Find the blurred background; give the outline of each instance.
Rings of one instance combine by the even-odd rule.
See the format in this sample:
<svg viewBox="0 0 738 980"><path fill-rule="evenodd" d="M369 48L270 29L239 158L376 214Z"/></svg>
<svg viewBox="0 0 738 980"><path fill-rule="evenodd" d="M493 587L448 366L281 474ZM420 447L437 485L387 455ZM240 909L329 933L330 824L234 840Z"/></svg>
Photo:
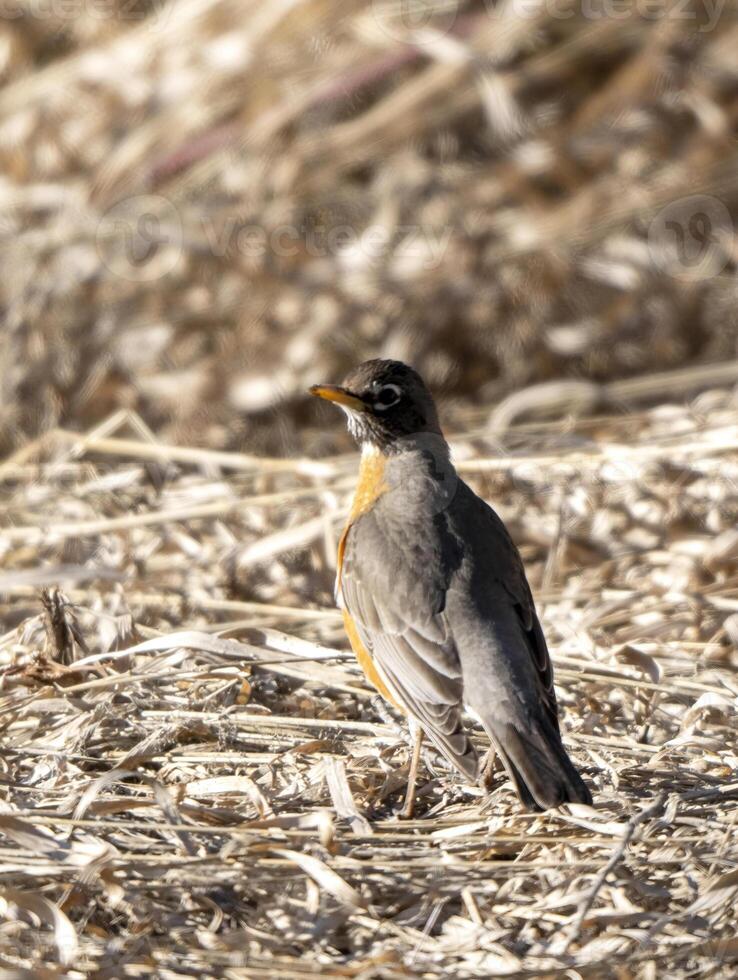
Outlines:
<svg viewBox="0 0 738 980"><path fill-rule="evenodd" d="M341 0L4 0L0 37L0 305L4 326L0 340L0 449L6 454L55 426L85 431L121 408L133 409L158 436L170 441L277 455L345 448L343 427L313 425L326 417L304 394L310 382L334 381L367 356L409 359L444 395L447 417L472 406L486 410L520 388L565 378L565 385L538 389L510 413L643 401L667 388L682 398L700 365L724 379L738 353L735 220L738 201L738 21L734 0ZM686 368L688 373L654 381L652 374Z"/></svg>

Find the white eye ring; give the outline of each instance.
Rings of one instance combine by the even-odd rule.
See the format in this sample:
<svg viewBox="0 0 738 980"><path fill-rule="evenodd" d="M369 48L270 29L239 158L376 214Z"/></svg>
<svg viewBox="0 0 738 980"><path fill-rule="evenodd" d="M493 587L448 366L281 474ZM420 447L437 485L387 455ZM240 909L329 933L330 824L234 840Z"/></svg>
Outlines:
<svg viewBox="0 0 738 980"><path fill-rule="evenodd" d="M402 398L402 391L400 387L394 384L388 384L382 386L374 403L374 408L379 411L385 410L396 404ZM387 393L391 393L392 397L390 401L385 401L384 397Z"/></svg>

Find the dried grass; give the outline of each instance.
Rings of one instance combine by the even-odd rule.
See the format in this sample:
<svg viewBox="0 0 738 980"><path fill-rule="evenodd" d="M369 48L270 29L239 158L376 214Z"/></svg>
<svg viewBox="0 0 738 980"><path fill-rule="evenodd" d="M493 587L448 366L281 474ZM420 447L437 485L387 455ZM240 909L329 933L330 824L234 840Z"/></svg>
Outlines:
<svg viewBox="0 0 738 980"><path fill-rule="evenodd" d="M0 451L0 557L0 974L10 977L424 977L734 977L736 969L738 743L738 434L736 286L736 3L705 4L438 3L426 28L403 27L397 4L380 0L178 0L174 2L8 0L0 29ZM397 820L409 750L399 721L368 690L348 650L332 595L335 546L357 462L303 390L377 354L412 359L444 397L460 469L499 509L522 547L556 663L566 741L595 790L596 808L526 816L499 774L488 798L426 753L415 821ZM269 243L256 254L244 236L257 232Z"/></svg>
<svg viewBox="0 0 738 980"><path fill-rule="evenodd" d="M398 821L409 749L398 723L372 697L350 655L331 598L333 551L356 459L273 461L164 445L140 437L141 419L122 413L84 438L56 430L5 463L0 474L4 507L2 601L0 868L2 872L0 961L8 976L322 977L657 976L733 976L736 968L738 709L738 395L715 387L683 407L668 403L636 415L586 415L556 423L510 424L501 432L471 412L452 441L461 470L498 507L522 547L556 663L566 741L595 790L596 806L532 816L522 812L500 773L489 797L462 782L430 751L425 758L416 820Z"/></svg>
<svg viewBox="0 0 738 980"><path fill-rule="evenodd" d="M436 3L427 26L413 30L412 6L392 0L175 0L6 0L14 15L0 25L0 263L0 304L6 326L0 341L0 448L12 449L56 425L85 430L118 408L131 408L171 442L278 454L300 452L300 427L306 413L300 393L315 379L334 379L367 356L380 353L412 360L435 385L481 402L533 382L574 374L597 382L699 361L712 362L738 357L734 229L738 203L735 0L632 3L556 0L538 4L465 0Z"/></svg>

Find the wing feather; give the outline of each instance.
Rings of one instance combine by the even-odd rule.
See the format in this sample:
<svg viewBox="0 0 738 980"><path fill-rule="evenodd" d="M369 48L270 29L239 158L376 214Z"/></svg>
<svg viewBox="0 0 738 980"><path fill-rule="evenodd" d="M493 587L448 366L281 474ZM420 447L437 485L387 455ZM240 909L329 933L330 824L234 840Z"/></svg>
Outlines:
<svg viewBox="0 0 738 980"><path fill-rule="evenodd" d="M501 518L487 503L470 491L467 497L472 512L470 517L479 534L485 520L489 529L489 539L496 557L496 564L505 571L498 579L502 594L506 594L518 618L529 654L535 667L541 696L548 715L558 731L558 708L554 685L553 667L545 638L537 615L533 598L520 554Z"/></svg>
<svg viewBox="0 0 738 980"><path fill-rule="evenodd" d="M349 528L345 538L340 578L340 594L362 643L370 653L377 669L394 697L420 724L428 736L445 756L471 779L476 777L476 754L460 720L463 692L461 668L444 614L435 611L444 607L446 581L432 562L411 568L399 547L389 561L386 553L393 547L387 540L381 550L374 546L381 535L375 514L365 514Z"/></svg>

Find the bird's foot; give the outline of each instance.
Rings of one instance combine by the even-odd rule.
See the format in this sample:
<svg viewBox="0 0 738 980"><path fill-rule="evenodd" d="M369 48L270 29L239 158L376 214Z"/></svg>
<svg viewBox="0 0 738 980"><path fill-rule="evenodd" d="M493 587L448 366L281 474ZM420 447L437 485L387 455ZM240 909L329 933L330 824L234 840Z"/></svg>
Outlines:
<svg viewBox="0 0 738 980"><path fill-rule="evenodd" d="M400 819L412 819L414 813L414 809L416 790L418 771L421 757L421 750L423 738L423 731L418 725L411 725L410 730L412 741L412 753L410 761L406 796L404 805L399 815Z"/></svg>
<svg viewBox="0 0 738 980"><path fill-rule="evenodd" d="M490 747L485 755L480 768L478 782L483 789L488 792L492 791L494 773L502 767L501 761L498 757L494 748Z"/></svg>

